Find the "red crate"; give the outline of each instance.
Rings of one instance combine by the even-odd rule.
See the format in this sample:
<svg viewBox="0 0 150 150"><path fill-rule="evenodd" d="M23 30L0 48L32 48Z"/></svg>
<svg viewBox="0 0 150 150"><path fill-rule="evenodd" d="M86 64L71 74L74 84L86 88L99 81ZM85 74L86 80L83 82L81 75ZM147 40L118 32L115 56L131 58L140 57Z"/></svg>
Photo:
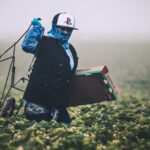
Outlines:
<svg viewBox="0 0 150 150"><path fill-rule="evenodd" d="M96 66L92 67L84 69L79 69L76 71L76 75L72 81L71 83L70 92L69 106L75 106L89 104L96 103L104 101L109 101L116 100L120 92L117 86L115 86L110 78L108 68L105 66Z"/></svg>

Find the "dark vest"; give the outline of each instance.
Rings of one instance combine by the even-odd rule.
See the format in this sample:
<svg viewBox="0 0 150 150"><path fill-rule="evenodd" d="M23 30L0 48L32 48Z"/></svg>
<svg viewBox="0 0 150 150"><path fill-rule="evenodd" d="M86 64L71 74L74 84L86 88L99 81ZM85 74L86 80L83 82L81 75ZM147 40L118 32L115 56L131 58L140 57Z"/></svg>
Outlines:
<svg viewBox="0 0 150 150"><path fill-rule="evenodd" d="M70 65L70 61L69 57L63 48L58 42L56 39L43 36L41 40L39 42L38 47L35 54L36 56L36 60L33 66L33 69L23 98L27 100L28 101L43 105L48 107L55 106L61 106L66 107L68 106L69 94L69 88L70 80L74 77L75 71L77 67L78 62L78 58L75 50L71 44L70 45L70 50L72 53L74 60L74 68L75 69L71 70Z"/></svg>

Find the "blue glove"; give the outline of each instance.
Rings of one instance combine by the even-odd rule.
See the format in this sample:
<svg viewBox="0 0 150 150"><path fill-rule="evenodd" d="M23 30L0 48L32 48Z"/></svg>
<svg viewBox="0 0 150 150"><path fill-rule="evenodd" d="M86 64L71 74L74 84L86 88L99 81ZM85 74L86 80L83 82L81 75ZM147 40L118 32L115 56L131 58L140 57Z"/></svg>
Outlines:
<svg viewBox="0 0 150 150"><path fill-rule="evenodd" d="M42 26L41 23L40 23L38 18L34 18L31 23L32 23L33 26L36 26L34 25L41 27Z"/></svg>

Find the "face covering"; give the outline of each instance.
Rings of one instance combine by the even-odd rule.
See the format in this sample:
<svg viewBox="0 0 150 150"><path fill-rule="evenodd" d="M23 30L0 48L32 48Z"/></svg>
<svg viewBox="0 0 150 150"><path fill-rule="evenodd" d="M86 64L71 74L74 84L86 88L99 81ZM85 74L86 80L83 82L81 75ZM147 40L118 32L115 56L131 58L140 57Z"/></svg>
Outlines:
<svg viewBox="0 0 150 150"><path fill-rule="evenodd" d="M68 41L72 33L73 32L67 33L65 33L56 28L54 24L52 24L52 28L47 34L48 37L51 37L59 40L59 44L63 47L70 59L70 61L71 71L73 69L74 65L73 57L69 49L69 42Z"/></svg>
<svg viewBox="0 0 150 150"><path fill-rule="evenodd" d="M65 33L60 30L57 28L56 27L53 23L52 25L52 29L48 32L48 36L52 36L57 39L62 43L64 43L68 42L69 39L72 33L73 32L67 33Z"/></svg>

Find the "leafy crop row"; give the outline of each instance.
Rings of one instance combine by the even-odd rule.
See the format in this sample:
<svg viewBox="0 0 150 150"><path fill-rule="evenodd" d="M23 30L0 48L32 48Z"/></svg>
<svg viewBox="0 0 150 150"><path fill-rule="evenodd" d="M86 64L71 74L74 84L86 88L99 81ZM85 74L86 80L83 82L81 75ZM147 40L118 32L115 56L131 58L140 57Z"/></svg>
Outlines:
<svg viewBox="0 0 150 150"><path fill-rule="evenodd" d="M139 149L146 150L150 149L150 101L147 100L143 101L140 99L135 99L133 98L125 102L121 100L117 102L107 102L90 105L81 106L72 108L68 108L70 114L73 119L72 123L69 125L62 123L58 123L53 120L49 122L43 121L39 123L33 121L29 121L25 119L22 109L18 117L13 116L9 118L0 118L0 149L5 149L9 150L18 149L20 150L25 149L35 149L66 150L106 150L104 149L111 150L113 149L118 150Z"/></svg>

